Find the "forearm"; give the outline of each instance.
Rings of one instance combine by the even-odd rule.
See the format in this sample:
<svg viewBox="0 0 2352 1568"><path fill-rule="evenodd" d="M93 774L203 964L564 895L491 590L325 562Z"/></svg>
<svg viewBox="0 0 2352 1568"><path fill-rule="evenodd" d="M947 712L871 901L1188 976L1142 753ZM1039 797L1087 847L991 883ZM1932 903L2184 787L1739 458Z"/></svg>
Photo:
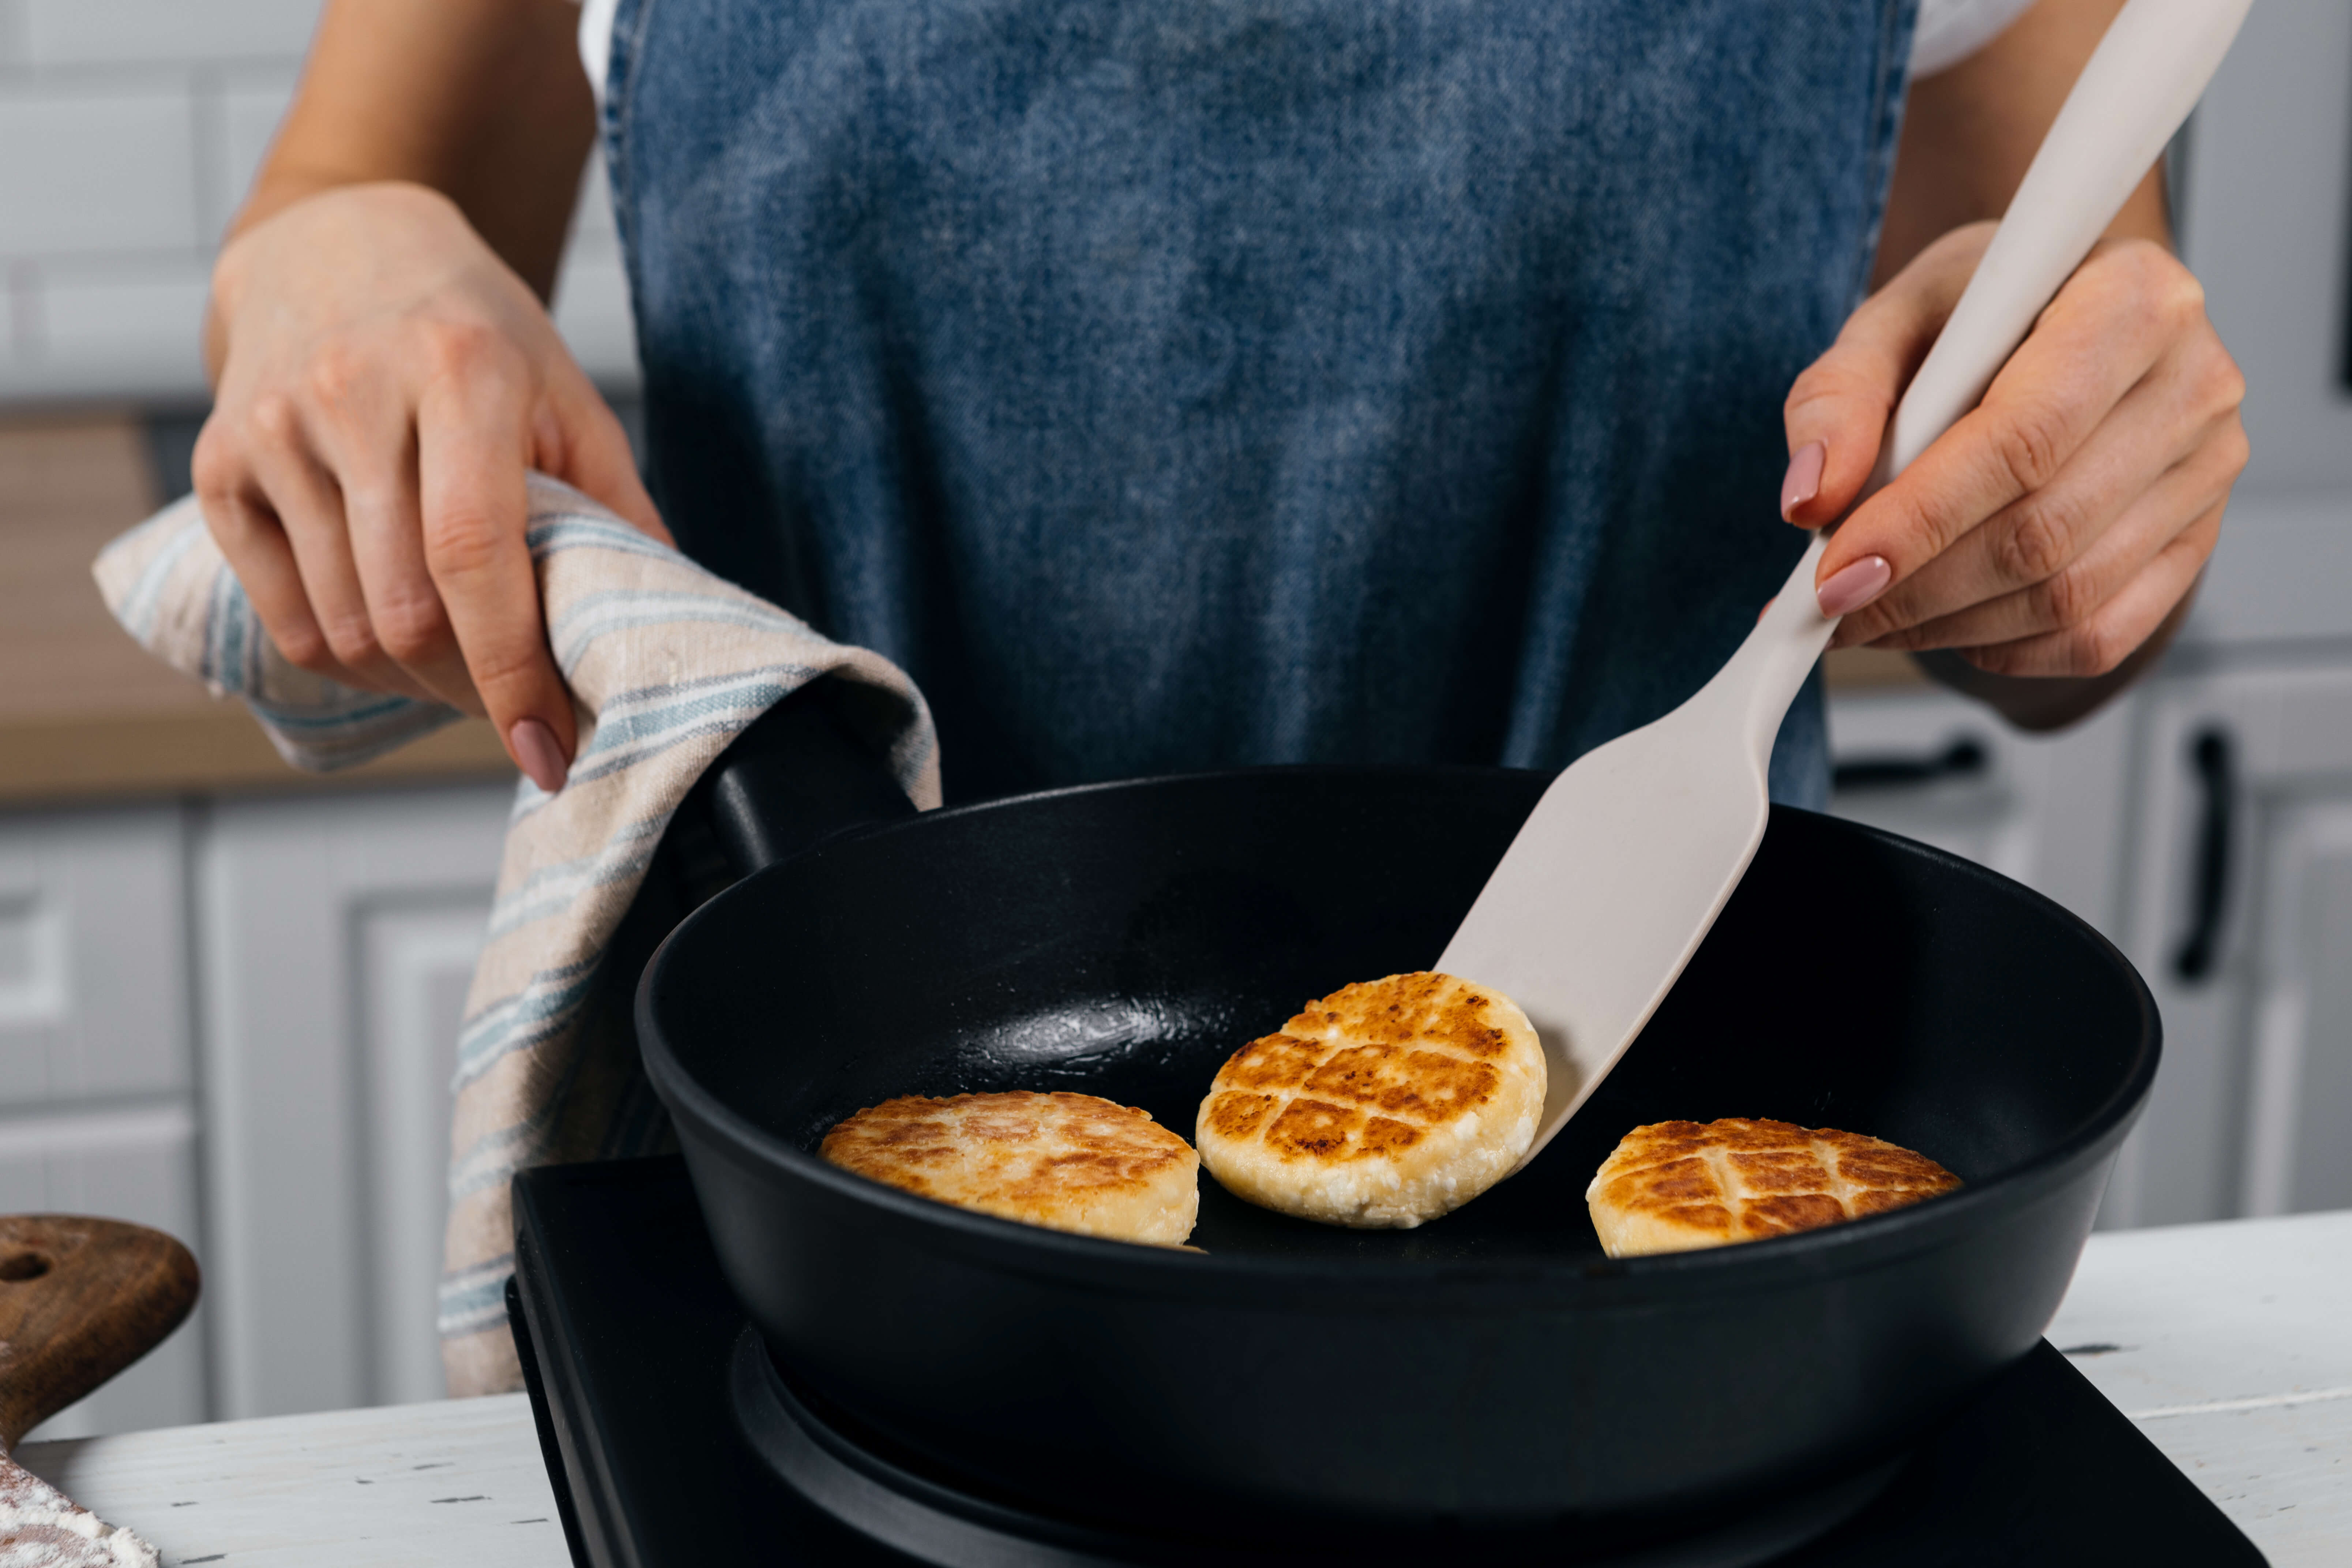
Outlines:
<svg viewBox="0 0 2352 1568"><path fill-rule="evenodd" d="M1882 286L1935 240L1962 226L2002 216L2068 92L2123 0L2042 0L1979 53L1951 68L1911 84L1874 277L1874 287ZM2160 168L2152 169L2106 232L2112 237L2149 238L2170 247L2172 237Z"/></svg>
<svg viewBox="0 0 2352 1568"><path fill-rule="evenodd" d="M2137 680L2163 653L2188 616L2194 600L2194 590L2179 603L2156 631L2114 670L2098 677L2042 679L2003 676L1982 670L1949 649L1913 654L1914 662L1940 684L1988 703L2017 728L2032 733L2060 730L2084 718Z"/></svg>
<svg viewBox="0 0 2352 1568"><path fill-rule="evenodd" d="M551 291L594 124L593 99L573 45L579 10L567 0L332 0L323 14L293 104L229 232L230 238L307 196L333 187L383 182L414 182L450 197L486 242L545 300ZM208 352L218 349L208 326Z"/></svg>
<svg viewBox="0 0 2352 1568"><path fill-rule="evenodd" d="M1937 237L1966 225L2002 216L2070 89L2123 0L2042 0L1976 57L1912 85L1873 285L1883 285ZM2187 616L2186 598L2139 648L2114 671L2095 678L2018 678L1984 672L1951 650L1913 656L1931 678L1988 703L2021 729L2053 730L2084 717L2129 684L2159 656ZM2109 237L2149 239L2171 248L2173 237L2160 165L2150 172L2107 230Z"/></svg>

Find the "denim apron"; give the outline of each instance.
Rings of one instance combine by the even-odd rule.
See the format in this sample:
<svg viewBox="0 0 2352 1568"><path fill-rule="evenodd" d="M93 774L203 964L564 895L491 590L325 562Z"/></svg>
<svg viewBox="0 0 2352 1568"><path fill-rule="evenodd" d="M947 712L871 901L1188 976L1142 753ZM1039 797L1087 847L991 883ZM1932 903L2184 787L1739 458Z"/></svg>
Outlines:
<svg viewBox="0 0 2352 1568"><path fill-rule="evenodd" d="M1785 389L1858 303L1869 274L1900 114L1913 0L621 0L603 126L644 362L651 487L684 548L716 571L907 668L933 704L950 798L1240 763L1450 761L1551 768L1681 702L1731 653L1803 546L1776 514ZM1818 806L1828 774L1818 681L1792 709L1773 763L1775 796Z"/></svg>

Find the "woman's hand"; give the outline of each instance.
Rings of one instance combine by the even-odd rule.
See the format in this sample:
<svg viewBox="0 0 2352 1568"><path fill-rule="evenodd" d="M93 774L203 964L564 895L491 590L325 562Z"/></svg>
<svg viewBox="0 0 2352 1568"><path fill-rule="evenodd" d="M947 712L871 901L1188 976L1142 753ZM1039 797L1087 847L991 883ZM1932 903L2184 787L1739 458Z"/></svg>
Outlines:
<svg viewBox="0 0 2352 1568"><path fill-rule="evenodd" d="M491 720L518 763L543 788L561 788L577 740L571 699L548 649L526 537L526 468L564 479L667 542L617 420L570 355L532 289L485 244L449 199L415 184L341 185L291 204L236 236L215 268L211 332L219 364L215 405L194 449L194 478L206 521L278 649L295 665L355 686L434 699Z"/></svg>
<svg viewBox="0 0 2352 1568"><path fill-rule="evenodd" d="M2146 240L2103 241L2061 290L1982 400L1893 482L1853 510L1829 542L1815 583L1824 614L1846 616L1832 645L1911 650L1952 649L1976 668L2000 676L2095 677L2115 670L2183 605L2214 546L2230 489L2249 456L2239 411L2244 381L2206 316L2198 282L2164 247ZM1791 463L1782 495L1783 516L1811 528L1844 514L1871 474L1890 414L1971 275L1995 226L1985 222L1955 230L1927 248L1854 313L1832 348L1796 380L1784 408Z"/></svg>

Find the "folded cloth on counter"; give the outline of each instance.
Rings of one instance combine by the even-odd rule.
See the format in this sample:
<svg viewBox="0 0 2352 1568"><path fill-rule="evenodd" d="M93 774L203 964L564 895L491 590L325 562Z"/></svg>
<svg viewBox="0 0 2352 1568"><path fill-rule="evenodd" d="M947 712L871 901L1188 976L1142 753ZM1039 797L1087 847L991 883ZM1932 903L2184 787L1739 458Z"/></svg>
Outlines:
<svg viewBox="0 0 2352 1568"><path fill-rule="evenodd" d="M459 1045L440 1324L451 1393L491 1393L521 1385L502 1300L513 1260L509 1180L531 1164L654 1152L667 1126L646 1099L625 1008L596 1006L599 962L633 902L674 812L710 763L740 731L791 691L826 673L864 689L855 711L912 801L927 810L940 800L935 739L927 707L908 679L877 654L829 641L792 616L716 577L568 486L531 476L529 528L551 648L582 711L578 751L564 788L552 796L522 780L508 833L488 931L467 1002ZM441 705L356 690L291 667L273 647L189 498L110 543L93 572L115 617L152 653L248 705L280 752L298 767L327 770L362 762L457 717Z"/></svg>

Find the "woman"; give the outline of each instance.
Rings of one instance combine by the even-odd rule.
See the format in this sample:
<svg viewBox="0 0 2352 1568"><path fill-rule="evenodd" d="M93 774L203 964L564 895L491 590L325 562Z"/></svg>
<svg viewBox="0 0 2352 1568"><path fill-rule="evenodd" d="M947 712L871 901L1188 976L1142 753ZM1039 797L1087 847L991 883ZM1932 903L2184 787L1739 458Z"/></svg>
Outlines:
<svg viewBox="0 0 2352 1568"><path fill-rule="evenodd" d="M1844 514L1871 469L1883 427L2116 1L1916 0L1924 67L2000 27L1958 63L1911 80L1914 0L626 0L587 28L640 330L657 510L612 418L543 312L596 112L563 0L333 0L287 123L219 259L207 340L218 395L195 465L205 515L280 648L307 668L487 713L532 778L558 788L575 742L572 712L545 646L521 531L526 465L562 477L730 576L908 668L933 702L951 796L1238 761L1437 759L1554 766L1686 697L1735 645L1802 542L1763 513L1810 528ZM1973 414L1844 523L1816 581L1842 642L1917 651L1935 673L2032 727L2083 714L2152 658L2180 618L2245 456L2238 376L2168 239L2154 172ZM1827 780L1817 692L1793 709L1774 768L1778 795L1818 805Z"/></svg>

